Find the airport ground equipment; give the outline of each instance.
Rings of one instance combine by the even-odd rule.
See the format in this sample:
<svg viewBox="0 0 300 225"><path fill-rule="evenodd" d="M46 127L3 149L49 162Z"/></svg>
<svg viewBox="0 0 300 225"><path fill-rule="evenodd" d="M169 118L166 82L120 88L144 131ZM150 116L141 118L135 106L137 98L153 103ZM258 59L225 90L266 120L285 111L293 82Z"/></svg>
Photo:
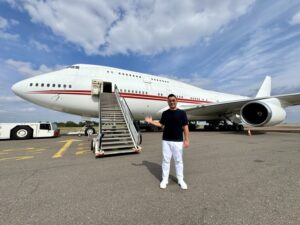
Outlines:
<svg viewBox="0 0 300 225"><path fill-rule="evenodd" d="M56 123L51 123L47 122L43 123L39 122L41 123L0 123L0 139L16 139L21 140L33 138L55 137L59 136L60 132L58 128Z"/></svg>
<svg viewBox="0 0 300 225"><path fill-rule="evenodd" d="M120 96L117 86L114 87L114 91L112 93L111 84L104 84L104 82L92 80L92 98L98 98L99 104L99 131L97 136L92 139L91 148L94 152L96 157L100 157L106 155L129 153L137 153L141 151L141 135L134 123L133 117L129 108L124 98Z"/></svg>

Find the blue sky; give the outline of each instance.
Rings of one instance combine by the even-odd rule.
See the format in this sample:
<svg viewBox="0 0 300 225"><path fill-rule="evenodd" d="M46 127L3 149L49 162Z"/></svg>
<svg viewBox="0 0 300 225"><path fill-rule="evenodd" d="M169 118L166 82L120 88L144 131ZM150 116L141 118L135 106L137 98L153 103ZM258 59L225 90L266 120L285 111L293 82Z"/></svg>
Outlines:
<svg viewBox="0 0 300 225"><path fill-rule="evenodd" d="M273 94L300 92L300 0L263 1L247 0L189 0L157 1L153 0L103 1L94 0L84 1L80 0L66 1L0 0L0 122L27 121L55 121L80 120L79 117L48 110L24 101L14 95L10 89L11 85L20 80L72 64L81 63L104 65L174 78L207 89L250 96L254 96L265 76L270 75L273 79ZM288 116L286 122L300 122L300 106L287 108Z"/></svg>

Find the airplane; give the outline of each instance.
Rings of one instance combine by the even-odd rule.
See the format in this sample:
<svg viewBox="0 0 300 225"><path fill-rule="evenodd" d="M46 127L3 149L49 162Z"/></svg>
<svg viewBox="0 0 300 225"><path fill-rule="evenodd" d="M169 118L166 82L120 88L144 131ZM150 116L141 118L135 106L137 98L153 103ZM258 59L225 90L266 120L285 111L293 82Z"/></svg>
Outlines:
<svg viewBox="0 0 300 225"><path fill-rule="evenodd" d="M91 93L91 86L93 79L101 82L103 86L103 92L114 93L117 88L121 97L125 99L135 120L143 120L147 116L152 116L153 119L160 119L162 112L168 108L167 101L167 96L171 93L177 95L178 107L186 112L191 125L196 121L207 121L205 129L212 130L243 130L243 123L254 127L271 126L278 124L285 120L286 116L285 108L291 106L300 105L300 93L279 95L271 96L271 77L267 76L263 82L258 92L255 97L250 97L230 94L207 90L176 80L168 78L116 68L104 66L84 64L76 64L60 70L44 74L23 80L13 85L12 90L18 96L32 103L57 111L78 115L87 118L98 117L98 100Z"/></svg>

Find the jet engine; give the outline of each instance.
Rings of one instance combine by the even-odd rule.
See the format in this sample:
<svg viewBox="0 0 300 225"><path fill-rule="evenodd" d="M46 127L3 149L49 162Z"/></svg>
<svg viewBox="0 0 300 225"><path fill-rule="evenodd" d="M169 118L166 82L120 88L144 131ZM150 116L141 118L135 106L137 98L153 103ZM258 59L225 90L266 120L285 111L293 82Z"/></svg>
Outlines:
<svg viewBox="0 0 300 225"><path fill-rule="evenodd" d="M282 106L281 107L281 103L279 100L275 98L270 98L272 99L259 100L250 102L244 105L241 109L240 113L242 118L244 122L252 126L272 126L281 123L286 117L286 112Z"/></svg>

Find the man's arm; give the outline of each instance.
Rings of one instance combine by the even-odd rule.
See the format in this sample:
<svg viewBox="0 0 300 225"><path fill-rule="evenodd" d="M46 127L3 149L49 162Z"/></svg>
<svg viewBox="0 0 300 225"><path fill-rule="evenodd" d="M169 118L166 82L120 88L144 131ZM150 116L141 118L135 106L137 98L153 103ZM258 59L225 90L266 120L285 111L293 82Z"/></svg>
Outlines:
<svg viewBox="0 0 300 225"><path fill-rule="evenodd" d="M151 116L147 116L149 117L145 117L145 121L148 123L153 125L157 127L163 127L163 125L158 121L153 121Z"/></svg>
<svg viewBox="0 0 300 225"><path fill-rule="evenodd" d="M184 125L186 126L183 126L184 138L183 147L185 148L189 147L189 130L188 125Z"/></svg>

